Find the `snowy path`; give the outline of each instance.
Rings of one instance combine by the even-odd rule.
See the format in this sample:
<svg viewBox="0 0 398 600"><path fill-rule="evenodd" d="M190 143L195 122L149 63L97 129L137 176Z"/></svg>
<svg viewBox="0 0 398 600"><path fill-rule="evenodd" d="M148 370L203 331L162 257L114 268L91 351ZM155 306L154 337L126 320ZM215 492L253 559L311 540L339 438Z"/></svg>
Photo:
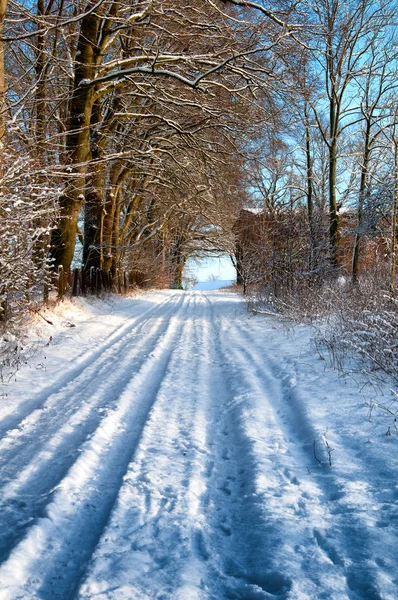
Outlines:
<svg viewBox="0 0 398 600"><path fill-rule="evenodd" d="M397 438L384 436L379 424L365 422L366 410L354 384L340 379L309 349L307 327L288 337L276 320L249 319L239 296L223 292L160 292L124 302L123 314L91 348L80 349L77 338L71 338L64 352L76 345L74 362L57 377L47 370L47 381L33 379L36 392L17 382L0 409L0 495L0 600L89 600L244 600L281 599L392 600L398 598L398 523ZM334 451L331 469L322 439L324 432Z"/></svg>

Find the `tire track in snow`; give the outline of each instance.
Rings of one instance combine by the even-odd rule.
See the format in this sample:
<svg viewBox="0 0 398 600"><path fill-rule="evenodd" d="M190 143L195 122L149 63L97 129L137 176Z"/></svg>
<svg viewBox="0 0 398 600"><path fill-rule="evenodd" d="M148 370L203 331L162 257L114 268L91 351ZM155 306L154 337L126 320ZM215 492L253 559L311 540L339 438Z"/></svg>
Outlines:
<svg viewBox="0 0 398 600"><path fill-rule="evenodd" d="M135 325L132 331L101 354L98 360L94 360L85 371L69 382L67 386L61 390L48 395L40 407L35 409L21 421L18 427L10 429L0 441L0 450L1 454L0 469L10 468L14 457L18 462L18 468L23 461L19 455L20 450L25 448L29 441L29 458L33 457L36 447L40 447L46 438L38 438L37 430L41 431L43 436L52 436L52 424L58 426L69 419L81 407L82 403L91 400L98 384L102 380L106 382L99 389L113 386L115 377L115 369L119 370L124 364L128 365L131 359L143 353L152 351L156 344L157 332L168 317L176 309L170 302L164 313L158 315L156 319L147 318ZM122 364L120 359L121 349L123 349ZM180 297L178 305L184 300Z"/></svg>
<svg viewBox="0 0 398 600"><path fill-rule="evenodd" d="M93 436L84 443L81 453L50 498L43 517L28 525L27 534L0 569L0 600L69 600L78 596L80 600L188 600L249 600L315 598L322 599L380 600L374 581L364 572L373 566L366 562L359 572L354 562L360 553L349 555L340 552L350 537L349 523L342 520L344 537L329 526L333 517L331 507L340 503L329 488L329 470L311 466L311 476L305 471L310 459L314 462L308 439L317 428L290 379L290 368L280 366L255 331L254 325L233 308L239 304L220 295L190 295L183 298L167 329L153 330L154 337L163 334L153 355L143 361L140 370L127 385L118 402L109 401L112 411L102 414ZM340 508L349 508L343 499ZM301 585L296 587L295 574Z"/></svg>
<svg viewBox="0 0 398 600"><path fill-rule="evenodd" d="M276 588L267 591L281 598L293 598L306 593L324 599L337 595L346 599L346 579L342 573L335 571L332 583L325 574L324 558L317 553L317 545L312 534L312 527L306 527L306 518L311 525L318 519L321 526L327 520L329 512L325 506L319 506L323 491L308 473L307 467L311 467L311 472L319 467L312 456L304 450L311 447L312 436L309 427L301 429L301 422L296 423L300 444L294 435L288 436L278 414L278 408L284 399L280 381L269 371L267 360L258 361L243 328L234 325L230 331L224 330L222 334L231 351L230 358L237 364L242 386L237 398L242 397L246 407L248 423L243 426L250 439L256 470L253 474L253 496L261 499L260 517L268 523L268 531L264 538L263 551L286 577L291 581L291 585L280 591ZM303 590L302 573L313 573L313 579L307 579ZM301 583L301 589L296 588L296 581Z"/></svg>
<svg viewBox="0 0 398 600"><path fill-rule="evenodd" d="M65 373L49 386L27 400L23 404L19 406L16 414L11 407L0 418L0 440L11 429L15 429L34 411L42 406L51 397L64 390L77 379L93 366L93 364L98 365L99 361L106 363L105 352L116 348L124 342L126 336L133 334L136 328L142 326L150 317L154 313L158 312L159 308L168 304L174 298L180 297L180 293L167 298L159 304L156 303L139 315L135 317L126 324L117 327L97 349L93 351L91 349L75 359L78 365L67 370Z"/></svg>
<svg viewBox="0 0 398 600"><path fill-rule="evenodd" d="M309 497L307 490L303 494L306 503L312 502L321 506L324 518L318 527L312 528L309 524L304 556L303 572L313 573L315 582L323 591L321 597L328 598L327 584L317 580L317 571L314 567L314 557L308 558L308 545L315 544L331 563L336 573L346 581L346 588L341 591L342 597L356 599L361 598L381 600L379 577L383 579L385 590L386 582L391 581L390 589L393 595L395 586L388 568L384 573L380 565L375 563L374 551L381 533L368 524L369 511L376 505L375 500L362 489L358 499L351 497L348 504L344 500L345 495L344 488L353 484L352 478L365 476L366 464L356 465L352 457L343 457L343 447L339 451L341 460L351 465L348 475L343 476L327 465L327 457L320 446L317 450L319 456L323 458L323 465L316 464L313 454L313 441L321 439L322 431L317 430L313 424L300 396L295 389L295 373L282 368L268 352L258 352L258 338L247 328L238 323L233 327L240 332L240 350L264 381L279 381L280 393L275 396L274 410L288 448L296 460L292 470L297 472L297 465L303 474L303 464L311 469L311 476L316 486ZM297 478L289 468L286 472L289 479L300 486L302 477ZM306 515L311 521L314 513Z"/></svg>
<svg viewBox="0 0 398 600"><path fill-rule="evenodd" d="M30 528L26 536L15 548L8 559L0 568L0 587L7 588L7 600L23 598L31 600L36 594L43 600L72 598L89 559L107 522L128 465L134 453L174 351L173 345L178 340L184 325L184 318L189 308L189 300L184 302L170 319L167 331L159 341L157 349L146 361L119 398L118 406L103 421L92 437L83 448L82 452L55 492L50 503L46 506L46 515Z"/></svg>
<svg viewBox="0 0 398 600"><path fill-rule="evenodd" d="M208 437L212 458L208 465L209 491L207 519L212 526L205 538L209 554L213 558L209 560L207 584L211 600L218 598L238 600L276 598L286 598L291 586L291 581L281 570L281 565L275 565L275 549L272 545L280 541L270 520L264 510L264 499L255 485L258 475L258 458L253 447L253 440L247 432L245 407L250 404L249 395L243 393L246 381L238 367L238 362L231 359L234 344L227 344L222 334L223 317L217 314L217 302L213 303L206 294L202 295L209 304L212 325L209 331L209 354L214 368L208 373L207 385L211 399Z"/></svg>
<svg viewBox="0 0 398 600"><path fill-rule="evenodd" d="M200 509L202 497L205 493L205 478L203 474L207 457L205 432L206 420L201 376L202 352L202 328L200 297L196 295L178 348L171 359L168 371L159 390L157 402L145 427L136 453L127 473L111 518L94 555L87 577L80 590L79 599L88 599L94 596L110 598L136 598L153 600L154 596L176 600L196 597L193 592L199 587L207 554L202 535L204 517ZM120 587L118 575L123 572L124 587ZM148 576L152 582L148 596ZM115 537L115 531L122 532Z"/></svg>
<svg viewBox="0 0 398 600"><path fill-rule="evenodd" d="M5 560L10 550L24 535L26 528L30 526L34 519L41 516L45 507L59 482L77 458L82 444L100 425L114 407L118 397L138 372L150 354L155 348L168 325L167 316L176 310L172 302L171 307L155 320L144 336L136 343L134 339L127 342L123 349L122 358L118 361L114 355L115 369L97 389L93 389L93 382L78 395L73 395L73 403L64 403L60 392L56 398L59 415L54 408L57 430L45 411L43 419L36 420L32 426L32 431L20 436L23 447L18 449L17 455L10 458L10 454L3 450L2 455L4 485L0 486L2 511L0 523L0 561ZM98 370L98 381L105 377ZM106 375L112 365L106 369Z"/></svg>
<svg viewBox="0 0 398 600"><path fill-rule="evenodd" d="M213 368L213 363L211 353L211 308L203 294L197 294L198 308L196 319L196 338L197 358L195 378L195 386L192 390L197 396L192 422L192 430L191 435L193 443L199 451L196 455L191 474L187 497L189 518L190 522L188 526L190 545L190 550L183 563L180 578L179 586L172 599L183 600L187 598L193 600L201 600L208 597L209 587L209 579L213 576L212 563L213 549L210 542L209 533L211 526L208 513L211 492L209 488L210 478L214 463L211 452L212 441L209 437L210 430L209 423L212 417L211 406L214 400L214 392L211 388L210 374Z"/></svg>

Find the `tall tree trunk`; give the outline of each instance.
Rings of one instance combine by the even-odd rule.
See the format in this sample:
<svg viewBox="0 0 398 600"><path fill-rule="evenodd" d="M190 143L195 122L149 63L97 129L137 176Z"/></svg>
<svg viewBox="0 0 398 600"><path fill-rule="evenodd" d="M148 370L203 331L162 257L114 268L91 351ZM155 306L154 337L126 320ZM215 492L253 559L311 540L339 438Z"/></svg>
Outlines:
<svg viewBox="0 0 398 600"><path fill-rule="evenodd" d="M46 95L45 72L45 33L38 33L35 51L36 55L35 66L36 80L35 106L36 110L35 133L36 153L40 162L43 162L44 146L46 134ZM38 17L43 17L45 14L45 5L44 0L38 0L37 5L37 9Z"/></svg>
<svg viewBox="0 0 398 600"><path fill-rule="evenodd" d="M172 251L171 259L172 273L172 288L177 289L182 289L183 272L186 262L186 258L183 253L182 250L184 239L183 235L177 234L175 238L175 242Z"/></svg>
<svg viewBox="0 0 398 600"><path fill-rule="evenodd" d="M103 259L102 268L106 271L110 270L112 266L113 248L113 232L115 221L117 194L117 184L121 169L120 165L114 162L111 166L108 185L108 189L106 193L104 208L103 229Z"/></svg>
<svg viewBox="0 0 398 600"><path fill-rule="evenodd" d="M46 163L46 149L45 145L46 141L47 124L46 115L46 73L45 34L42 30L37 35L37 39L35 49L35 71L36 75L35 106L36 113L35 117L35 146L34 150L37 167L44 171ZM46 267L46 262L47 250L51 235L47 232L40 235L35 244L33 251L33 258L38 268L45 271ZM45 0L37 0L37 17L42 19L46 15ZM48 218L42 217L36 221L37 228L45 232L48 224ZM42 186L46 185L43 173L38 176L38 180ZM38 26L40 31L41 22L39 22Z"/></svg>
<svg viewBox="0 0 398 600"><path fill-rule="evenodd" d="M120 265L121 259L121 245L120 224L121 202L120 195L120 191L116 194L115 211L114 222L113 226L112 235L112 244L113 248L111 270L113 274L115 274Z"/></svg>
<svg viewBox="0 0 398 600"><path fill-rule="evenodd" d="M3 162L6 131L6 121L5 117L6 103L6 88L5 75L4 56L3 29L7 6L7 0L0 0L0 192L2 187L2 182L4 171ZM3 298L0 302L0 322L4 322L7 318L7 300L6 285L4 281L0 281L0 294ZM4 218L4 214L1 214L1 218Z"/></svg>
<svg viewBox="0 0 398 600"><path fill-rule="evenodd" d="M103 234L104 204L104 187L105 169L104 164L98 161L102 156L102 148L105 137L94 133L90 137L92 145L90 149L90 159L91 161L86 178L86 183L84 225L83 264L83 269L89 272L91 267L98 268L102 268L103 247L102 249ZM102 121L99 102L96 102L92 113L92 117L90 125L93 131L96 132L96 126Z"/></svg>
<svg viewBox="0 0 398 600"><path fill-rule="evenodd" d="M103 264L103 253L102 249L104 209L104 172L105 170L103 165L94 164L88 175L87 181L86 202L85 206L84 225L83 264L83 269L89 271L91 267L102 268Z"/></svg>
<svg viewBox="0 0 398 600"><path fill-rule="evenodd" d="M357 216L357 230L354 241L352 268L352 283L357 285L359 277L360 249L362 240L363 218L365 198L366 194L370 155L370 144L371 122L368 118L366 122L364 146L363 161L361 172Z"/></svg>
<svg viewBox="0 0 398 600"><path fill-rule="evenodd" d="M84 80L91 80L95 75L97 44L101 19L97 11L83 18L77 47L74 86L70 107L70 116L66 144L66 148L70 170L70 179L67 184L65 192L60 199L60 206L61 216L57 228L53 231L51 247L51 252L55 267L62 265L65 271L69 270L74 254L79 213L85 198L86 165L90 155L90 126L95 96L94 86L84 85ZM86 9L92 8L96 0L90 0Z"/></svg>
<svg viewBox="0 0 398 600"><path fill-rule="evenodd" d="M313 206L313 171L311 149L311 134L309 122L307 103L306 102L304 107L305 125L305 147L306 161L307 207L308 223L309 227L310 241L309 269L311 272L315 265L315 257L316 243Z"/></svg>
<svg viewBox="0 0 398 600"><path fill-rule="evenodd" d="M392 211L392 221L391 244L391 262L390 285L391 292L394 292L395 288L396 271L397 261L397 237L398 215L398 138L396 134L396 124L394 124L393 142L394 152L394 195Z"/></svg>
<svg viewBox="0 0 398 600"><path fill-rule="evenodd" d="M3 31L7 5L7 0L0 0L0 180L3 175L3 151L5 143L6 126L5 123L6 99L6 88L5 75L4 54Z"/></svg>
<svg viewBox="0 0 398 600"><path fill-rule="evenodd" d="M181 257L178 263L178 264L175 265L174 274L173 288L176 289L182 289L183 285L183 273L185 265L186 259L185 261L185 257Z"/></svg>
<svg viewBox="0 0 398 600"><path fill-rule="evenodd" d="M331 137L329 145L329 213L330 219L329 232L330 258L331 266L337 268L339 263L338 258L338 249L339 223L337 207L337 135L336 130L338 126L338 121L335 100L331 96L330 105L330 125Z"/></svg>
<svg viewBox="0 0 398 600"><path fill-rule="evenodd" d="M235 263L237 275L237 285L244 285L244 276L243 255L243 251L242 244L238 241L236 241L235 246Z"/></svg>

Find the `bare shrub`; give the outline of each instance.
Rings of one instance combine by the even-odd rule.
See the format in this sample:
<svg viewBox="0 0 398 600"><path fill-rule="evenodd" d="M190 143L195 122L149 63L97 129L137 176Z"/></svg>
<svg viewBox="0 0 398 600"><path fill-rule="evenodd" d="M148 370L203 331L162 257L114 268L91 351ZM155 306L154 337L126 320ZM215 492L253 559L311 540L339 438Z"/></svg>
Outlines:
<svg viewBox="0 0 398 600"><path fill-rule="evenodd" d="M314 343L321 357L328 355L332 366L343 372L360 372L381 380L391 376L398 383L398 299L389 291L388 273L382 270L363 275L358 285L354 286L343 277L329 280L318 286L311 282L297 282L293 290L277 296L273 293L271 288L264 285L258 288L251 296L248 309L255 313L276 314L292 321L310 323L314 329Z"/></svg>
<svg viewBox="0 0 398 600"><path fill-rule="evenodd" d="M334 298L340 297L341 286L344 285L342 281L338 282L331 280L330 283L319 283L315 280L298 275L295 279L293 286L288 288L281 286L278 289L278 293L276 293L274 284L263 283L262 285L253 286L250 291L248 304L250 312L266 314L268 313L280 315L292 321L313 323L320 319L330 315L331 305Z"/></svg>
<svg viewBox="0 0 398 600"><path fill-rule="evenodd" d="M11 155L7 157L3 169L3 176L0 181L0 318L4 328L9 329L18 324L21 318L37 300L42 300L44 286L49 280L49 265L47 261L48 244L53 221L56 216L55 204L57 191L47 187L43 174L34 170L34 164L26 157L16 157Z"/></svg>
<svg viewBox="0 0 398 600"><path fill-rule="evenodd" d="M315 341L318 346L327 349L334 365L341 370L346 370L347 359L350 359L350 369L368 373L381 379L387 375L398 381L398 300L386 289L376 287L369 278L358 290L349 288L341 294L338 305L334 309L321 327L317 327Z"/></svg>

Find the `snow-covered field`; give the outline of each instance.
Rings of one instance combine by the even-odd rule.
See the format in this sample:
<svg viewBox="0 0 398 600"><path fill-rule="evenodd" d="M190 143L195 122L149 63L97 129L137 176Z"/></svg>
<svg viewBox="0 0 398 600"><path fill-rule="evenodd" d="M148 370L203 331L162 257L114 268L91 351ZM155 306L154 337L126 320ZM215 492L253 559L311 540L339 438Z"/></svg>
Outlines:
<svg viewBox="0 0 398 600"><path fill-rule="evenodd" d="M235 282L235 280L213 280L209 281L199 282L194 286L193 290L198 291L212 291L225 288L231 287Z"/></svg>
<svg viewBox="0 0 398 600"><path fill-rule="evenodd" d="M53 600L142 600L389 599L398 599L398 500L397 437L385 435L389 422L377 414L368 422L366 401L381 393L339 376L309 346L310 329L301 325L288 334L276 318L249 317L239 296L227 291L189 292L162 291L106 303L65 303L46 315L54 323L50 326L38 317L36 325L47 342L4 390L0 405L1 510L0 515L0 600ZM330 467L326 443L333 449Z"/></svg>

